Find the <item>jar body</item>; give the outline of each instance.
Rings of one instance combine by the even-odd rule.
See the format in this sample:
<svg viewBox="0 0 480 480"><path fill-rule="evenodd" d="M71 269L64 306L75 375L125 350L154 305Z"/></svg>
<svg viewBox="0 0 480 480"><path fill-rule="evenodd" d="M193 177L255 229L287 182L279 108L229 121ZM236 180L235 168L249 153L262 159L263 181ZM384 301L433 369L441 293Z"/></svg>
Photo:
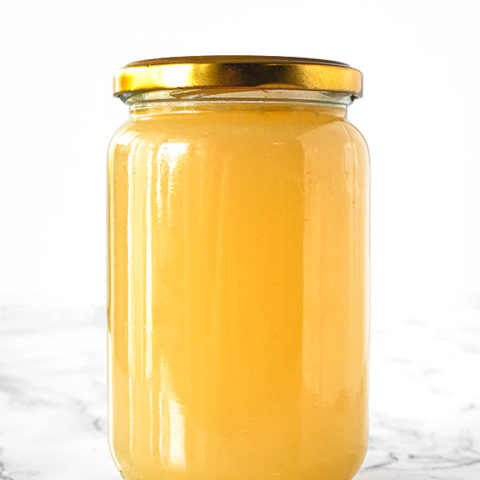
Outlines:
<svg viewBox="0 0 480 480"><path fill-rule="evenodd" d="M362 136L345 119L345 110L336 106L239 102L172 104L142 110L114 135L109 152L109 419L111 451L126 480L183 479L199 480L350 479L359 468L367 447L368 347L368 151Z"/></svg>

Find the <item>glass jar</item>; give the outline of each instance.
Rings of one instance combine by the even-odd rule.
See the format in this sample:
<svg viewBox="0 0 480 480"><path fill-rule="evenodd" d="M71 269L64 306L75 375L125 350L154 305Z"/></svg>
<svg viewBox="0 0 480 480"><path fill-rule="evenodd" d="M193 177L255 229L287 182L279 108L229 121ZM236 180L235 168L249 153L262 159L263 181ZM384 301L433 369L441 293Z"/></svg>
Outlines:
<svg viewBox="0 0 480 480"><path fill-rule="evenodd" d="M116 73L115 92L130 107L130 119L116 132L110 144L108 165L109 247L109 421L110 447L117 466L126 480L271 480L350 479L360 467L367 447L369 166L367 146L359 131L346 120L347 106L361 94L362 74L344 64L308 59L276 57L191 57L135 62Z"/></svg>

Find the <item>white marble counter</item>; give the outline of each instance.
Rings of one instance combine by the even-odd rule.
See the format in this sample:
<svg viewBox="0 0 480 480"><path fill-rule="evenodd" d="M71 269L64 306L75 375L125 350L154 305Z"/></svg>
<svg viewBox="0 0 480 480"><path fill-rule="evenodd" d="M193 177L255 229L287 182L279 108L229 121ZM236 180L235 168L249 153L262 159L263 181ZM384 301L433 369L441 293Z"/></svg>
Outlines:
<svg viewBox="0 0 480 480"><path fill-rule="evenodd" d="M0 480L120 480L110 459L106 442L105 369L105 315L103 309L62 310L2 307L0 319ZM371 436L369 452L357 480L480 480L480 312L445 318L416 318L389 322L388 328L372 328L371 389Z"/></svg>

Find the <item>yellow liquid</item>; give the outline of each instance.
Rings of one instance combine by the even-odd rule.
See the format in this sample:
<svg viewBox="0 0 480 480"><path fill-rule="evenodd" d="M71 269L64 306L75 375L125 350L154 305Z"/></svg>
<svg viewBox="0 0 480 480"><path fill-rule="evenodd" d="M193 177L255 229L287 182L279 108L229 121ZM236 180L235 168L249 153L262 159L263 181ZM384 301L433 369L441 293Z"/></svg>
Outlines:
<svg viewBox="0 0 480 480"><path fill-rule="evenodd" d="M158 108L136 115L113 138L109 158L109 336L110 446L117 465L127 480L266 480L349 480L361 465L367 446L368 276L368 152L363 138L344 118L344 110L317 105L224 103L215 105Z"/></svg>

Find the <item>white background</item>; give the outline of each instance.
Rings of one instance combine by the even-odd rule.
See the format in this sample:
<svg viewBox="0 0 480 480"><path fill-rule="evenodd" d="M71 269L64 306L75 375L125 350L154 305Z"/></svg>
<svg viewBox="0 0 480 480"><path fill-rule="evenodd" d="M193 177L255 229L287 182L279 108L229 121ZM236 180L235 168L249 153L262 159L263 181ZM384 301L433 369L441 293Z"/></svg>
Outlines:
<svg viewBox="0 0 480 480"><path fill-rule="evenodd" d="M88 1L45 0L9 2L0 15L1 74L0 155L0 305L101 305L105 303L106 205L105 182L107 144L114 130L127 118L127 108L112 96L112 74L116 69L133 60L163 56L221 54L254 54L316 57L344 61L363 71L365 81L364 98L350 107L350 118L366 136L372 154L372 320L379 323L418 311L450 311L480 308L480 155L478 110L480 106L480 3L476 0L434 1L345 0L278 2L245 1L241 2Z"/></svg>

